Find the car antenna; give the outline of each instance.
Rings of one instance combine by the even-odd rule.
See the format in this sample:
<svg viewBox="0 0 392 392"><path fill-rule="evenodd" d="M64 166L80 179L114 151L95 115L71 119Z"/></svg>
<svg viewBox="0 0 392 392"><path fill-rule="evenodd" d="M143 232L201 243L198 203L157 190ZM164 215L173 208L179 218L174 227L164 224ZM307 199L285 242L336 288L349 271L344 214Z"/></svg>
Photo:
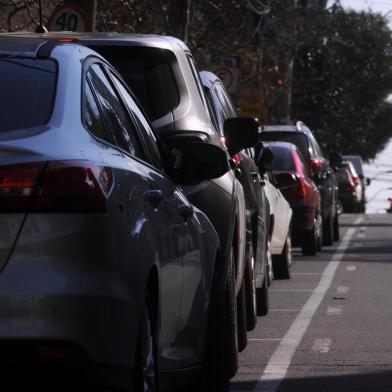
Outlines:
<svg viewBox="0 0 392 392"><path fill-rule="evenodd" d="M42 6L42 0L38 0L39 6L39 23L35 30L36 33L46 33L48 32L47 28L43 25L43 21Z"/></svg>

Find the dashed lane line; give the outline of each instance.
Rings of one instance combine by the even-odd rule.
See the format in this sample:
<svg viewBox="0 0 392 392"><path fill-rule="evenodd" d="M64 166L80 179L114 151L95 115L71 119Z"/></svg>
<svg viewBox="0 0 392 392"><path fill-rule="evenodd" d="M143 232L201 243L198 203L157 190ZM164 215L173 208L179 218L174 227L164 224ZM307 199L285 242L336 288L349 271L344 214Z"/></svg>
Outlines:
<svg viewBox="0 0 392 392"><path fill-rule="evenodd" d="M332 316L341 315L342 311L343 311L343 307L341 306L329 306L327 310L327 315Z"/></svg>
<svg viewBox="0 0 392 392"><path fill-rule="evenodd" d="M357 270L357 266L355 265L349 265L351 266L347 266L346 269L348 272L353 272Z"/></svg>
<svg viewBox="0 0 392 392"><path fill-rule="evenodd" d="M346 294L348 293L350 288L347 286L339 286L337 289L337 293L342 294Z"/></svg>
<svg viewBox="0 0 392 392"><path fill-rule="evenodd" d="M335 253L325 269L322 275L318 285L301 310L291 325L289 329L272 355L263 373L253 388L252 392L276 392L280 384L286 375L293 356L312 320L316 312L332 282L336 271L343 257L345 251L349 245L350 241L354 234L356 229L355 227L350 227L346 233L342 241L339 245ZM354 226L359 225L362 221L364 217L360 216L354 221Z"/></svg>
<svg viewBox="0 0 392 392"><path fill-rule="evenodd" d="M326 354L329 352L332 341L332 340L328 338L324 338L322 339L315 339L314 343L311 350L314 353L319 353Z"/></svg>

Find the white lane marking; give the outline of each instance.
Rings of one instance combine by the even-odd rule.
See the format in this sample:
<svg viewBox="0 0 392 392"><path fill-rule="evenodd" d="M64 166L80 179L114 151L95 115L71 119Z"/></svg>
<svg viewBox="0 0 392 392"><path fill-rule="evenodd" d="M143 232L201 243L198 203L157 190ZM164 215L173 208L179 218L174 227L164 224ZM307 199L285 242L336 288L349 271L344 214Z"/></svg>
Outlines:
<svg viewBox="0 0 392 392"><path fill-rule="evenodd" d="M342 313L343 307L341 306L329 306L327 310L327 315L333 316L338 315L340 315Z"/></svg>
<svg viewBox="0 0 392 392"><path fill-rule="evenodd" d="M301 310L299 309L271 309L268 311L273 312L298 312Z"/></svg>
<svg viewBox="0 0 392 392"><path fill-rule="evenodd" d="M283 292L281 293L288 292L306 292L304 293L309 292L313 292L313 290L311 290L291 289L283 290L273 289L271 290L270 288L269 292Z"/></svg>
<svg viewBox="0 0 392 392"><path fill-rule="evenodd" d="M347 294L350 288L347 286L339 286L337 289L337 293L342 294Z"/></svg>
<svg viewBox="0 0 392 392"><path fill-rule="evenodd" d="M332 341L332 340L328 338L323 338L325 339L315 339L314 343L311 350L314 353L320 353L325 354L329 352Z"/></svg>
<svg viewBox="0 0 392 392"><path fill-rule="evenodd" d="M332 282L333 278L353 235L355 231L355 227L351 227L346 233L336 252L326 267L318 285L293 322L277 348L270 358L268 363L263 373L253 388L253 392L276 392L280 384L286 375L293 356L311 322L313 317L316 312ZM364 217L359 217L355 220L354 225L360 224Z"/></svg>
<svg viewBox="0 0 392 392"><path fill-rule="evenodd" d="M355 265L349 265L351 266L347 266L346 269L347 271L352 272L356 271L357 270L357 266Z"/></svg>
<svg viewBox="0 0 392 392"><path fill-rule="evenodd" d="M251 338L253 339L248 339L248 341L281 341L281 338Z"/></svg>

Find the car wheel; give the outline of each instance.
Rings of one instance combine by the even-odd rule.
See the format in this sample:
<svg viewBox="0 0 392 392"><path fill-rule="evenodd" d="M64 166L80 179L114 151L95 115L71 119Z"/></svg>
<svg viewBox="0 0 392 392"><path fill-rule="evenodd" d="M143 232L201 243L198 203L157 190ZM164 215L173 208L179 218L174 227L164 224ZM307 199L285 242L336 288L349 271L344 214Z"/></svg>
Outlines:
<svg viewBox="0 0 392 392"><path fill-rule="evenodd" d="M303 255L308 256L313 256L317 254L318 243L317 234L316 223L311 230L304 230L302 237L301 250Z"/></svg>
<svg viewBox="0 0 392 392"><path fill-rule="evenodd" d="M330 213L328 216L323 219L323 245L328 246L332 245L333 243L333 234L334 236L333 229L333 219Z"/></svg>
<svg viewBox="0 0 392 392"><path fill-rule="evenodd" d="M268 238L266 241L266 247L265 254L267 270L267 275L268 287L271 285L273 277L272 259L271 246L271 240Z"/></svg>
<svg viewBox="0 0 392 392"><path fill-rule="evenodd" d="M156 334L151 309L148 299L145 304L139 329L135 366L135 391L140 392L153 392L158 391L157 381L156 356L157 349L156 348Z"/></svg>
<svg viewBox="0 0 392 392"><path fill-rule="evenodd" d="M272 256L272 262L274 278L277 279L289 279L291 276L292 252L290 231L286 238L285 244L281 255Z"/></svg>
<svg viewBox="0 0 392 392"><path fill-rule="evenodd" d="M334 237L334 241L338 241L340 238L340 234L339 217L337 213L336 213L334 218L333 229Z"/></svg>
<svg viewBox="0 0 392 392"><path fill-rule="evenodd" d="M260 316L264 316L268 314L269 310L269 302L268 281L268 275L267 266L266 264L264 278L262 287L256 289L257 305L257 315Z"/></svg>
<svg viewBox="0 0 392 392"><path fill-rule="evenodd" d="M254 329L257 323L256 295L255 270L255 263L253 247L251 244L248 248L248 253L247 264L245 270L245 280L246 302L246 318L247 330L250 331Z"/></svg>
<svg viewBox="0 0 392 392"><path fill-rule="evenodd" d="M201 391L212 392L229 392L229 379L234 376L238 368L238 350L237 327L237 310L235 296L235 286L234 251L232 246L229 258L227 272L227 281L223 288L221 282L221 271L216 270L214 274L213 283L210 298L209 315L206 341L205 345L204 374Z"/></svg>
<svg viewBox="0 0 392 392"><path fill-rule="evenodd" d="M227 354L230 362L229 370L229 378L233 377L236 373L238 369L238 352L239 350L238 333L237 304L235 292L235 281L236 275L234 259L234 246L232 246L230 252L228 273L225 294L226 322L221 327L227 330L227 338L228 350Z"/></svg>
<svg viewBox="0 0 392 392"><path fill-rule="evenodd" d="M322 217L320 213L317 217L316 222L316 230L317 246L317 250L319 253L322 249L323 239L322 221Z"/></svg>
<svg viewBox="0 0 392 392"><path fill-rule="evenodd" d="M245 285L243 280L237 299L237 323L238 345L238 352L242 351L246 348L247 344L247 327L246 310L246 306Z"/></svg>

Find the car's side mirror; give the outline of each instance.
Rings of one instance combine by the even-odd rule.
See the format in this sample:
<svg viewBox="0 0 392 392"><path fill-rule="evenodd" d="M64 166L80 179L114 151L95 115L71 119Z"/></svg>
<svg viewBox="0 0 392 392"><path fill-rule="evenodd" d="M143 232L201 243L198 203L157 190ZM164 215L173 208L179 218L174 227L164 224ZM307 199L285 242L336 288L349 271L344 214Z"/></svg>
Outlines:
<svg viewBox="0 0 392 392"><path fill-rule="evenodd" d="M371 183L371 179L370 178L366 178L366 184L368 187Z"/></svg>
<svg viewBox="0 0 392 392"><path fill-rule="evenodd" d="M181 184L191 184L200 182L205 180L217 178L222 176L230 169L227 152L223 149L215 145L206 143L189 143L182 149L180 164L178 169L179 175L179 180Z"/></svg>
<svg viewBox="0 0 392 392"><path fill-rule="evenodd" d="M272 170L274 159L274 155L271 149L268 147L263 146L262 143L258 143L260 144L255 148L255 162L259 169L260 173L264 174L268 171Z"/></svg>
<svg viewBox="0 0 392 392"><path fill-rule="evenodd" d="M224 125L224 134L226 145L231 156L235 155L245 148L249 148L254 147L257 143L259 139L259 125L256 119L252 118L242 117L236 117L234 118L230 118L225 120Z"/></svg>
<svg viewBox="0 0 392 392"><path fill-rule="evenodd" d="M277 186L280 190L284 190L290 188L296 187L299 185L295 176L295 175L288 173L282 173L278 174L275 174L274 176Z"/></svg>

